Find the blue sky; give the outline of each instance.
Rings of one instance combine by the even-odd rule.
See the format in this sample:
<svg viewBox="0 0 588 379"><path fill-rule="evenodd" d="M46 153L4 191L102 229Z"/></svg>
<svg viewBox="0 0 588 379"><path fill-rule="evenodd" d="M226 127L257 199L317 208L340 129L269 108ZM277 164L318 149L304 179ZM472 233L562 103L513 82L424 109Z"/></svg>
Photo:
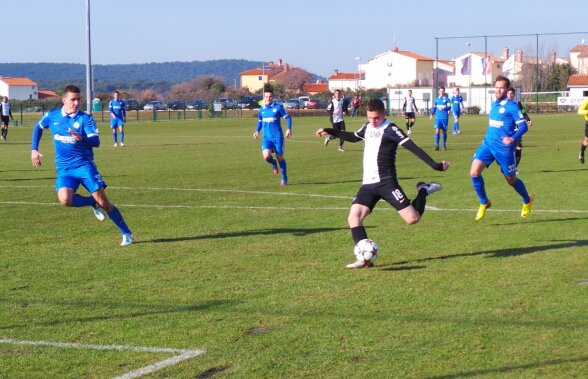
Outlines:
<svg viewBox="0 0 588 379"><path fill-rule="evenodd" d="M584 32L588 31L588 18L585 14L585 0L538 0L504 1L504 6L497 8L499 2L463 1L457 2L370 0L344 1L338 0L257 2L230 0L179 0L163 1L141 0L91 0L92 61L96 64L163 62L172 61L198 61L233 58L260 61L277 61L280 57L285 62L323 76L329 76L335 68L345 72L357 71L358 57L363 62L394 47L431 57L436 54L435 37L465 37L455 39L439 39L439 58L450 59L469 51L484 51L484 39L467 37L521 34ZM2 2L0 27L8 43L0 55L1 63L23 62L86 63L86 0L20 0ZM559 56L567 56L567 51L584 39L588 42L588 32L572 35L540 36L539 53L555 49ZM534 36L488 38L488 51L500 55L504 46L513 51L518 48L536 53L536 40Z"/></svg>

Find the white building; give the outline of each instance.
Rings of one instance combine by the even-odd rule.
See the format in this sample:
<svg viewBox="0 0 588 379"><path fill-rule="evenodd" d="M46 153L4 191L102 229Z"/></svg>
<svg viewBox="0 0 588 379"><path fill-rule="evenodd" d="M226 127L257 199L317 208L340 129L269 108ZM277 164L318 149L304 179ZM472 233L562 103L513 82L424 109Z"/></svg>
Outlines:
<svg viewBox="0 0 588 379"><path fill-rule="evenodd" d="M391 51L384 52L370 59L367 64L361 65L361 71L365 72L365 80L363 84L364 88L370 89L417 86L431 86L433 83L433 65L434 59L420 55L407 51L401 51L396 48Z"/></svg>
<svg viewBox="0 0 588 379"><path fill-rule="evenodd" d="M0 77L0 96L7 96L11 100L38 100L38 84L29 79L24 77Z"/></svg>

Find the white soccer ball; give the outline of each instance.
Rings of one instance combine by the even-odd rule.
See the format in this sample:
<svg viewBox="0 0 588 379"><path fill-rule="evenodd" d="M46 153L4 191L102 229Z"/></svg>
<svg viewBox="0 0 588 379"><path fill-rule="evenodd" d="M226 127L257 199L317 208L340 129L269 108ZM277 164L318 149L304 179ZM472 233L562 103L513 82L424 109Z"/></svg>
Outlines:
<svg viewBox="0 0 588 379"><path fill-rule="evenodd" d="M354 253L357 259L357 260L366 262L366 263L370 262L373 263L377 258L379 254L379 248L376 242L372 240L368 239L363 239L357 243L357 244L354 248Z"/></svg>

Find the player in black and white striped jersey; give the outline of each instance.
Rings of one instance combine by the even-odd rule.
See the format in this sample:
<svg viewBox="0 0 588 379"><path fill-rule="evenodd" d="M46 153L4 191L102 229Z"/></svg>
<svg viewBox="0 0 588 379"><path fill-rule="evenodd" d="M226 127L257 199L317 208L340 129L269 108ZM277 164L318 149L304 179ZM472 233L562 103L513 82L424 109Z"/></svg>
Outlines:
<svg viewBox="0 0 588 379"><path fill-rule="evenodd" d="M417 156L435 170L444 171L448 169L449 161L436 162L407 136L401 128L386 119L386 110L384 104L381 100L373 100L368 103L367 110L368 122L355 132L340 131L332 128L318 129L315 133L318 138L327 134L351 142L365 141L363 160L363 177L362 184L352 204L348 217L348 221L355 244L364 239L368 238L363 223L365 219L372 211L379 200L383 199L395 208L403 220L408 224L416 224L424 213L427 196L442 189L441 184L420 182L417 185L418 194L412 203L408 198L398 182L396 170L396 154L398 146L402 146ZM349 264L347 268L359 268L364 267L364 261Z"/></svg>

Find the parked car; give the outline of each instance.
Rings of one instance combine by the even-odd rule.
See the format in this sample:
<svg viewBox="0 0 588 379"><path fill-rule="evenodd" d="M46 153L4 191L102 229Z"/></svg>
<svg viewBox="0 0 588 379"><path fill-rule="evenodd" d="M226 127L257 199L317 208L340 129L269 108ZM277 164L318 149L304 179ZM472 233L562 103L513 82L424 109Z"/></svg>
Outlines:
<svg viewBox="0 0 588 379"><path fill-rule="evenodd" d="M145 111L160 110L166 110L167 108L165 104L163 102L159 101L151 101L147 103L143 108Z"/></svg>
<svg viewBox="0 0 588 379"><path fill-rule="evenodd" d="M136 100L131 99L129 100L125 100L125 108L127 111L134 110L138 110L140 109L140 105L138 101Z"/></svg>
<svg viewBox="0 0 588 379"><path fill-rule="evenodd" d="M24 112L42 112L43 110L43 108L39 106L31 106L33 107L28 107L23 109Z"/></svg>
<svg viewBox="0 0 588 379"><path fill-rule="evenodd" d="M186 105L184 101L182 100L170 100L167 105L167 109L170 110L184 110L186 109Z"/></svg>
<svg viewBox="0 0 588 379"><path fill-rule="evenodd" d="M308 96L299 96L298 99L300 100L301 104L301 108L307 108L308 101L310 101L310 97Z"/></svg>
<svg viewBox="0 0 588 379"><path fill-rule="evenodd" d="M284 107L287 109L299 109L303 108L303 101L297 98L293 98L295 99L291 99L287 100L284 104Z"/></svg>
<svg viewBox="0 0 588 379"><path fill-rule="evenodd" d="M239 108L244 109L255 109L260 107L259 102L260 99L261 101L261 96L243 96L239 101L237 105L238 105Z"/></svg>
<svg viewBox="0 0 588 379"><path fill-rule="evenodd" d="M208 109L208 101L200 99L190 101L187 105L187 109L193 110L197 110Z"/></svg>
<svg viewBox="0 0 588 379"><path fill-rule="evenodd" d="M321 109L326 108L326 105L322 100L318 99L310 99L307 103L306 108L309 109Z"/></svg>
<svg viewBox="0 0 588 379"><path fill-rule="evenodd" d="M234 109L238 107L237 102L237 101L231 98L218 98L220 99L216 99L213 104L220 104L222 105L222 109Z"/></svg>

